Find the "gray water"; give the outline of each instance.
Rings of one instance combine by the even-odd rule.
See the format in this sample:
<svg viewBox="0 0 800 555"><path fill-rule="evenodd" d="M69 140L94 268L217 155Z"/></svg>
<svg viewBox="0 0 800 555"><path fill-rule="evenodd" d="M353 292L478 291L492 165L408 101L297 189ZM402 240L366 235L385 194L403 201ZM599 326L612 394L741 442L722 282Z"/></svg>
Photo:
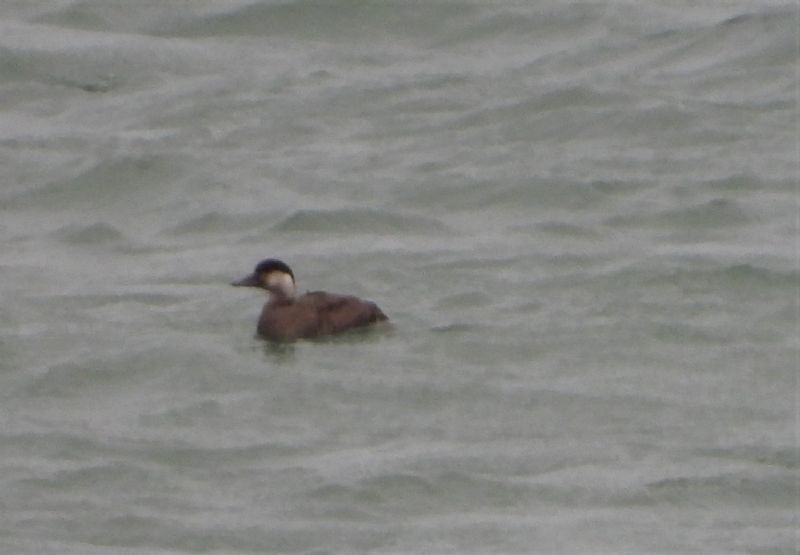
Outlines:
<svg viewBox="0 0 800 555"><path fill-rule="evenodd" d="M798 255L798 4L778 1L504 2L199 1L137 2L24 0L0 4L0 435L0 554L318 553L796 553L798 517L798 356L800 265ZM392 330L274 348L253 336L263 296L227 286L269 255L292 265L300 288L350 293L375 300L394 321Z"/></svg>

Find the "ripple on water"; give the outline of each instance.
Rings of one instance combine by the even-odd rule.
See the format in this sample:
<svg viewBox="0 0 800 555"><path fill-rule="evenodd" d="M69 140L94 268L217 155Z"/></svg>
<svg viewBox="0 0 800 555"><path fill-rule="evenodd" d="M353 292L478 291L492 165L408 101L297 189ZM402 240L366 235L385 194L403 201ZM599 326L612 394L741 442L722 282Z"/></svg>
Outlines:
<svg viewBox="0 0 800 555"><path fill-rule="evenodd" d="M614 216L606 220L607 224L613 227L631 227L664 228L679 230L700 230L738 226L749 223L753 220L753 215L749 213L745 207L736 201L724 198L715 198L704 202L654 212L643 212Z"/></svg>
<svg viewBox="0 0 800 555"><path fill-rule="evenodd" d="M199 233L236 233L260 228L264 226L265 216L261 214L230 214L217 211L213 211L191 217L180 223L166 228L165 232L175 235L191 235Z"/></svg>
<svg viewBox="0 0 800 555"><path fill-rule="evenodd" d="M667 478L647 484L648 495L655 500L684 503L689 499L694 499L699 503L717 503L749 505L754 502L764 506L793 507L796 501L793 474L786 472L776 472L756 474L749 472L731 472L710 476L682 476Z"/></svg>
<svg viewBox="0 0 800 555"><path fill-rule="evenodd" d="M429 476L407 473L388 473L358 480L353 484L330 483L312 489L308 494L309 499L321 503L326 511L334 513L352 506L360 507L362 511L373 515L385 512L414 514L440 511L444 506L450 509L465 510L476 507L508 508L518 506L531 498L531 493L526 486L468 473L449 470Z"/></svg>
<svg viewBox="0 0 800 555"><path fill-rule="evenodd" d="M283 232L339 233L403 234L450 233L449 228L437 220L430 218L408 214L401 214L391 211L364 209L341 209L337 210L303 210L297 211L274 226L273 230Z"/></svg>
<svg viewBox="0 0 800 555"><path fill-rule="evenodd" d="M143 197L148 201L147 195L161 190L161 184L172 181L182 174L184 169L181 157L173 155L146 154L138 156L129 155L106 158L96 161L76 174L65 176L46 184L15 195L8 200L8 206L14 208L59 209L77 209L83 206L91 206L94 211L103 208L117 208L129 213L133 202Z"/></svg>
<svg viewBox="0 0 800 555"><path fill-rule="evenodd" d="M104 245L125 242L126 238L123 232L111 225L103 222L99 222L87 225L81 225L75 224L67 226L56 231L50 234L67 243L74 245Z"/></svg>

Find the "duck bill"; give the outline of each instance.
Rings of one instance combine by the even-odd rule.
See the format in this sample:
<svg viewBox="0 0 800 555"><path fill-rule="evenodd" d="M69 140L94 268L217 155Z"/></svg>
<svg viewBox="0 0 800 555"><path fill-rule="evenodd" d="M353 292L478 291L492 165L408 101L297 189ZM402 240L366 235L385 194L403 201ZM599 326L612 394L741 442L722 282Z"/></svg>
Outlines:
<svg viewBox="0 0 800 555"><path fill-rule="evenodd" d="M239 280L232 282L231 285L236 286L241 286L260 287L261 283L256 274L251 274Z"/></svg>

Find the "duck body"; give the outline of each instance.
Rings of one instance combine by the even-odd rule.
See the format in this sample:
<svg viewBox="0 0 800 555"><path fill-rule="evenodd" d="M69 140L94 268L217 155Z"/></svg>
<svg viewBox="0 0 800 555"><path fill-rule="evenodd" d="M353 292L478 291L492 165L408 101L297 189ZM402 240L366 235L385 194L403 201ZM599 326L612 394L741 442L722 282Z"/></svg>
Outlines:
<svg viewBox="0 0 800 555"><path fill-rule="evenodd" d="M266 259L257 265L253 273L231 285L257 287L267 290L270 296L263 308L258 322L257 331L259 336L272 341L294 341L299 339L314 338L336 334L388 320L388 318L376 304L353 296L336 294L320 291L309 292L295 297L295 285L293 273L284 262L274 259Z"/></svg>
<svg viewBox="0 0 800 555"><path fill-rule="evenodd" d="M258 335L270 340L283 341L291 341L303 338L312 338L336 334L389 319L375 303L352 296L335 294L321 291L313 291L293 299L283 300L270 300L263 306L257 329Z"/></svg>

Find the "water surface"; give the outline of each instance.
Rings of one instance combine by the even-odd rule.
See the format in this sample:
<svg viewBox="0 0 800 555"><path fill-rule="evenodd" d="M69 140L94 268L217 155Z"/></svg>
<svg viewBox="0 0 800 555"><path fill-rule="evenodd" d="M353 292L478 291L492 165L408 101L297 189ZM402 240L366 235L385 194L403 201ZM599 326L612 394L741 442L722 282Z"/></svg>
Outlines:
<svg viewBox="0 0 800 555"><path fill-rule="evenodd" d="M77 2L14 1L0 6L0 237L0 422L0 550L4 553L795 553L797 528L798 214L797 6L787 2L662 3L486 2L173 2L130 5L92 0ZM262 297L227 285L269 255L290 263L302 289L326 289L375 299L395 323L392 331L274 348L253 337Z"/></svg>

